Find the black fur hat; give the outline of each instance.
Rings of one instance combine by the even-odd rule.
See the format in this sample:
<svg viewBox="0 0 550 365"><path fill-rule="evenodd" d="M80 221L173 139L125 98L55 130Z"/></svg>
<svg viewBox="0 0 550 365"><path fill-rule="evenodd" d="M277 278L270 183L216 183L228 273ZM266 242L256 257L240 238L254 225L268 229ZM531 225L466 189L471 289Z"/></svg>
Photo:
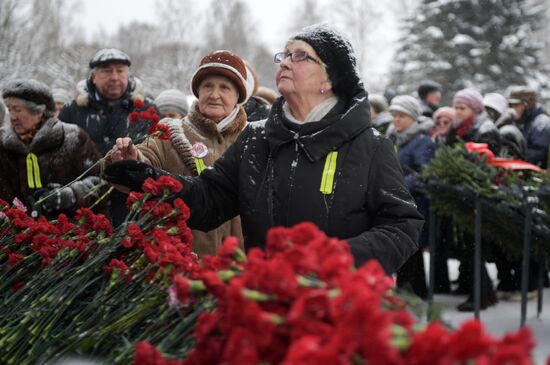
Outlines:
<svg viewBox="0 0 550 365"><path fill-rule="evenodd" d="M45 105L47 110L51 111L55 111L55 104L51 90L47 85L39 81L32 79L15 79L7 82L4 86L2 91L2 95L4 99L11 97L19 98L25 100L30 101L38 105Z"/></svg>
<svg viewBox="0 0 550 365"><path fill-rule="evenodd" d="M335 30L325 25L313 25L305 28L293 37L291 39L304 41L312 47L327 67L327 71L332 85L332 89L335 94L346 98L350 98L354 96L360 87L361 81L357 69L357 62L354 50L350 42L341 34Z"/></svg>

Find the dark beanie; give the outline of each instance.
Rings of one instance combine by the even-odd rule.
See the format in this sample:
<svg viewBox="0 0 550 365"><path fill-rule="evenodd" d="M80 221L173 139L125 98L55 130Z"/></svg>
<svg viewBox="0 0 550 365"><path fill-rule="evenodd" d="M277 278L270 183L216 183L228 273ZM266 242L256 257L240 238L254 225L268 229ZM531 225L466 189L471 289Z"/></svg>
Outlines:
<svg viewBox="0 0 550 365"><path fill-rule="evenodd" d="M430 80L425 80L420 83L420 84L417 91L418 95L421 100L425 100L425 99L429 93L437 91L441 92L442 88L440 84L434 81Z"/></svg>
<svg viewBox="0 0 550 365"><path fill-rule="evenodd" d="M39 81L32 79L15 79L8 82L3 86L2 95L4 99L11 97L17 98L32 102L38 105L45 105L47 110L51 111L55 111L55 104L51 90L47 85Z"/></svg>
<svg viewBox="0 0 550 365"><path fill-rule="evenodd" d="M327 67L327 72L332 84L332 90L336 95L348 99L352 97L356 94L361 83L357 68L357 63L355 53L351 44L343 35L331 28L325 25L313 25L305 28L291 39L304 41L312 47L323 62Z"/></svg>

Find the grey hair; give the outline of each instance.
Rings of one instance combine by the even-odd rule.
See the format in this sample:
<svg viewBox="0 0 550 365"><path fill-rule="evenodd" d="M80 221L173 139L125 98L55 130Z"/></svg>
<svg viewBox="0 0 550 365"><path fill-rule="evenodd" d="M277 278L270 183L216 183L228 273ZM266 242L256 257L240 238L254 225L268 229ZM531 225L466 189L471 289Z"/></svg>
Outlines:
<svg viewBox="0 0 550 365"><path fill-rule="evenodd" d="M45 104L37 104L31 101L25 99L17 98L20 99L23 103L25 108L31 112L31 113L38 114L42 113L43 115L43 119L48 119L54 116L54 111L48 110Z"/></svg>

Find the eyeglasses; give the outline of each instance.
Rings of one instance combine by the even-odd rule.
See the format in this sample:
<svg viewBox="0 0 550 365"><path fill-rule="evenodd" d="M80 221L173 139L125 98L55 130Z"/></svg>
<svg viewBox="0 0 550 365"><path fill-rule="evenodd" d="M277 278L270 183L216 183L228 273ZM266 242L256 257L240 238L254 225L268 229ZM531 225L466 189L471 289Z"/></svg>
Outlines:
<svg viewBox="0 0 550 365"><path fill-rule="evenodd" d="M440 120L435 122L436 126L438 126L442 125L446 126L452 123L450 122L452 121L446 120Z"/></svg>
<svg viewBox="0 0 550 365"><path fill-rule="evenodd" d="M275 54L274 57L274 62L276 63L280 63L285 59L290 56L292 62L299 62L303 61L307 59L311 60L316 63L320 65L324 65L321 61L314 58L304 51L299 51L295 52L280 52Z"/></svg>

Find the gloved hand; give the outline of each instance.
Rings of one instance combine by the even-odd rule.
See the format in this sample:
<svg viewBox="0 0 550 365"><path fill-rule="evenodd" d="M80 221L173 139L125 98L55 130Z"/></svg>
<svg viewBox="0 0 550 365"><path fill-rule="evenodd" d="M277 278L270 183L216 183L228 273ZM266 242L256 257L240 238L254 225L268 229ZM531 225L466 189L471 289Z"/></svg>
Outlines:
<svg viewBox="0 0 550 365"><path fill-rule="evenodd" d="M73 207L76 202L76 197L72 189L69 187L60 188L63 186L57 183L49 183L47 187L39 190L33 194L34 198L37 203L43 198L46 198L39 203L40 209L46 212L51 212L65 210Z"/></svg>
<svg viewBox="0 0 550 365"><path fill-rule="evenodd" d="M162 170L158 170L143 162L132 160L122 160L111 164L105 169L103 179L113 184L127 186L130 190L138 192L142 190L142 186L147 178L157 179L161 176L168 174Z"/></svg>

